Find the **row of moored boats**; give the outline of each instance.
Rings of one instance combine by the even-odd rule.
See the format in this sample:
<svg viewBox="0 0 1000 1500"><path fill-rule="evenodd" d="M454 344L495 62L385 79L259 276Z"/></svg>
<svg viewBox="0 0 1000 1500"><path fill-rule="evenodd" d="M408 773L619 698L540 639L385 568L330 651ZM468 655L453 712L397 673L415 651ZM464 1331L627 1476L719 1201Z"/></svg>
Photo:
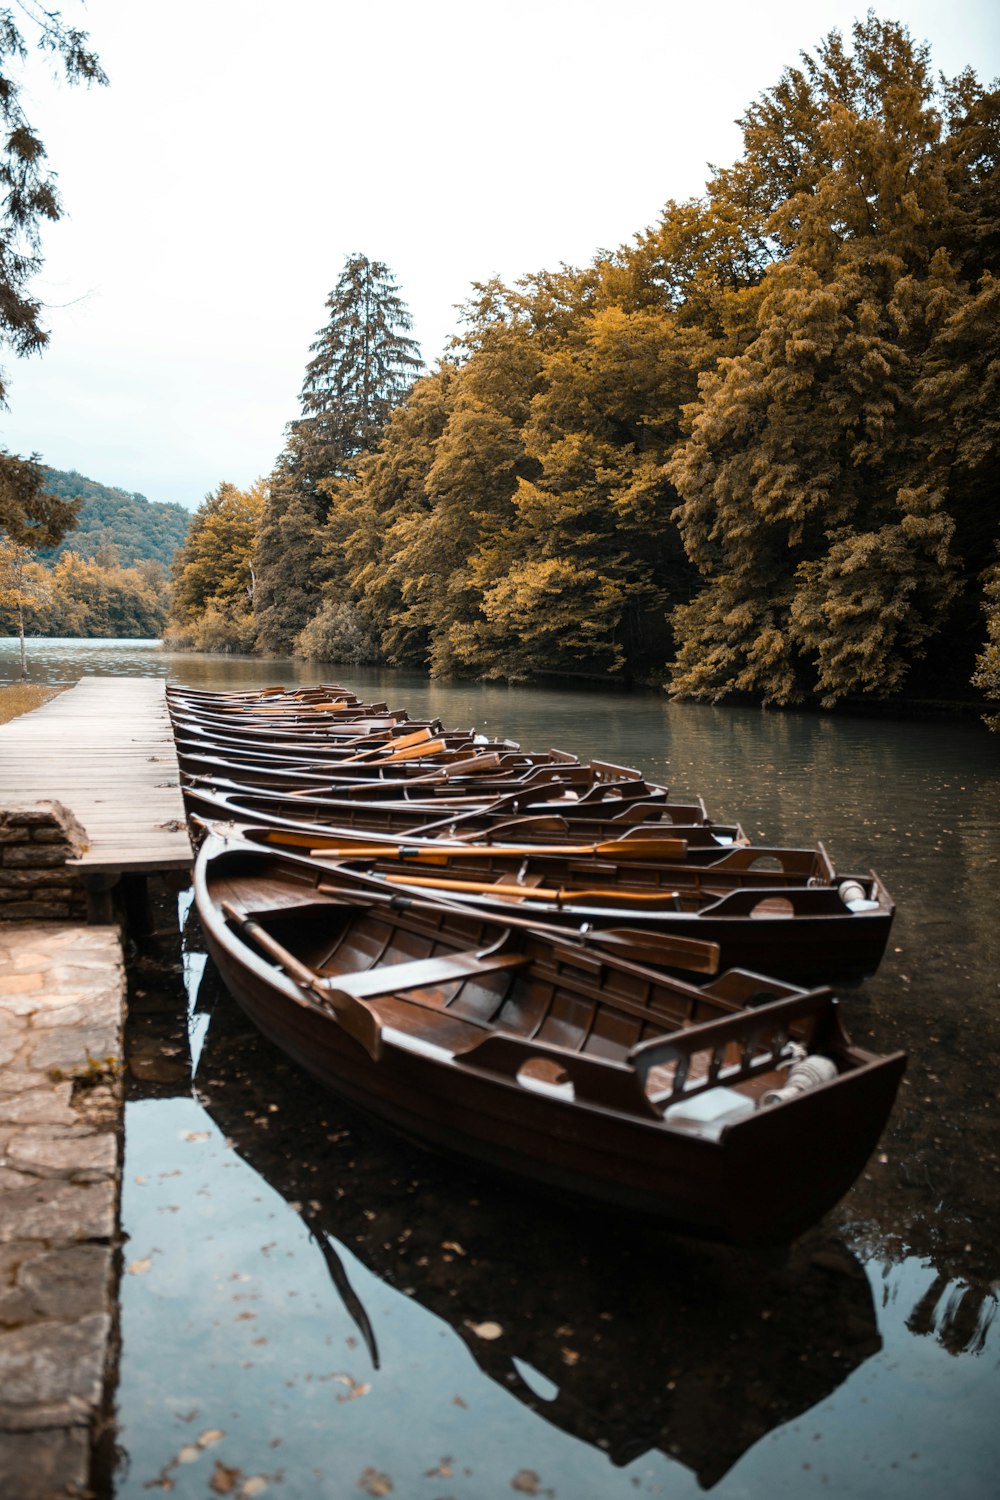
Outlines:
<svg viewBox="0 0 1000 1500"><path fill-rule="evenodd" d="M670 801L669 789L628 768L452 729L325 684L308 689L231 693L167 690L185 798L199 850L194 889L208 948L231 992L265 1034L326 1085L410 1136L614 1211L650 1217L674 1229L738 1243L786 1243L833 1206L862 1171L887 1121L905 1063L904 1055L873 1056L849 1041L830 983L854 983L875 972L886 947L894 905L875 873L836 871L824 847L786 848L752 844L740 825L716 823L700 800Z"/></svg>

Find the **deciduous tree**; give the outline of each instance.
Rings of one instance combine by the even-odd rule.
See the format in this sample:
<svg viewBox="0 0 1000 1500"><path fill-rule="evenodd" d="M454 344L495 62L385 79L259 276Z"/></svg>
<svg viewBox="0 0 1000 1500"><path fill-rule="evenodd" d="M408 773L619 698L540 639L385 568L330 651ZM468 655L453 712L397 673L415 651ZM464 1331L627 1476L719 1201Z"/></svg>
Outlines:
<svg viewBox="0 0 1000 1500"><path fill-rule="evenodd" d="M41 569L34 565L32 552L10 536L0 537L0 599L3 603L3 612L12 619L19 639L21 680L28 681L28 669L25 634L27 614L44 603L47 596L46 582Z"/></svg>
<svg viewBox="0 0 1000 1500"><path fill-rule="evenodd" d="M854 27L850 54L836 32L746 114L744 160L716 184L753 202L778 257L760 282L753 342L705 378L688 437L669 468L683 501L677 513L689 555L704 577L702 592L674 616L681 641L672 684L682 694L714 698L744 691L768 702L791 703L812 695L829 705L852 693L883 695L900 690L931 642L949 627L970 566L961 549L983 477L960 472L943 389L958 373L944 352L976 293L963 278L962 224L976 218L976 190L994 192L981 169L986 97L965 77L960 93L967 107L976 104L976 143L957 144L964 122L944 106L955 90L936 90L926 49L914 46L904 28L869 17ZM979 264L987 235L977 238ZM961 162L976 164L962 179Z"/></svg>
<svg viewBox="0 0 1000 1500"><path fill-rule="evenodd" d="M62 211L54 173L48 168L44 144L24 111L20 69L34 49L60 59L68 83L104 83L108 81L82 30L64 22L59 12L26 5L0 7L0 346L20 357L40 351L49 339L42 322L42 307L31 291L31 282L42 264L40 231L43 223L60 219ZM35 459L19 457L0 447L0 527L18 542L40 547L55 543L71 526L77 507L45 494L43 471ZM0 404L6 404L6 376L0 368Z"/></svg>

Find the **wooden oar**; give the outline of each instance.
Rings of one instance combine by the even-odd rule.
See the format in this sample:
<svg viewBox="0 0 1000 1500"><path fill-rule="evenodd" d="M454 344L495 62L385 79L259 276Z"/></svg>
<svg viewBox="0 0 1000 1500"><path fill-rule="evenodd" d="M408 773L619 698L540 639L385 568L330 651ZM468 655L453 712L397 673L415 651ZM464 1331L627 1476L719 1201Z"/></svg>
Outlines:
<svg viewBox="0 0 1000 1500"><path fill-rule="evenodd" d="M231 903L222 901L218 907L228 921L277 963L294 981L333 1009L339 1023L365 1050L377 1062L382 1055L382 1039L380 1023L372 1011L357 999L332 987L280 943L258 923L249 918Z"/></svg>
<svg viewBox="0 0 1000 1500"><path fill-rule="evenodd" d="M505 912L497 921L505 929L519 929L547 939L562 953L592 954L599 961L602 950L629 962L711 975L717 975L721 950L718 943L640 929L567 929L539 918L528 918ZM226 901L218 903L225 916L245 930L255 929L254 937L294 979L343 1014L343 1025L375 1059L380 1056L382 1043L377 1018L352 996L336 993L265 931ZM346 884L340 887L317 881L316 891L331 901L351 907L360 899L393 908L440 912L441 904L433 898L387 889L383 878L362 872L345 871ZM455 902L448 909L481 923L483 911ZM298 865L302 857L291 853L283 857ZM230 844L232 835L223 835L223 841Z"/></svg>
<svg viewBox="0 0 1000 1500"><path fill-rule="evenodd" d="M521 917L505 912L498 919L504 927L522 929L549 940L562 955L585 955L588 950L599 960L601 949L622 960L636 964L713 975L718 973L721 948L715 942L640 929L609 928L580 931L565 929L539 919ZM389 906L429 911L441 910L432 897L407 896L373 890L379 883L375 877L367 877L364 893L368 899L386 902ZM349 890L319 883L316 891L339 903L351 905L356 899ZM456 903L451 909L464 916L482 919L482 911ZM627 1008L630 1002L616 995L611 1003Z"/></svg>
<svg viewBox="0 0 1000 1500"><path fill-rule="evenodd" d="M678 910L679 891L641 892L602 888L582 889L529 886L512 882L504 883L481 880L451 880L428 876L389 873L382 877L389 883L461 893L488 894L553 901L558 905L591 902L629 907L640 906L650 909Z"/></svg>
<svg viewBox="0 0 1000 1500"><path fill-rule="evenodd" d="M425 727L408 734L396 737L382 736L379 743L344 759L342 763L347 764L354 762L380 758L391 746L393 751L399 752L416 745L426 746L432 737L430 729ZM395 758L395 755L386 755L386 758Z"/></svg>
<svg viewBox="0 0 1000 1500"><path fill-rule="evenodd" d="M496 855L530 857L580 857L601 856L624 860L682 860L688 851L686 840L665 838L616 840L585 845L563 844L462 844L447 844L437 850L429 840L427 845L387 842L382 844L344 843L351 836L346 832L336 834L337 842L313 843L310 853L316 858L334 860L365 858L397 859L409 863L439 865L462 859ZM281 844L281 831L268 829L266 841Z"/></svg>

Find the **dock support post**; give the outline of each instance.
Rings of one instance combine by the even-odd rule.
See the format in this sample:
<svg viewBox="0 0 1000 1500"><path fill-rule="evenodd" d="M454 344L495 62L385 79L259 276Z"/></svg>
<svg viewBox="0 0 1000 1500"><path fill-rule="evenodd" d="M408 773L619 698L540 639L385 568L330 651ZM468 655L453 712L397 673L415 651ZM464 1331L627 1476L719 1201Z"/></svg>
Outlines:
<svg viewBox="0 0 1000 1500"><path fill-rule="evenodd" d="M116 919L114 898L112 894L119 880L118 872L98 872L90 873L80 872L87 898L87 921L92 925L114 923Z"/></svg>

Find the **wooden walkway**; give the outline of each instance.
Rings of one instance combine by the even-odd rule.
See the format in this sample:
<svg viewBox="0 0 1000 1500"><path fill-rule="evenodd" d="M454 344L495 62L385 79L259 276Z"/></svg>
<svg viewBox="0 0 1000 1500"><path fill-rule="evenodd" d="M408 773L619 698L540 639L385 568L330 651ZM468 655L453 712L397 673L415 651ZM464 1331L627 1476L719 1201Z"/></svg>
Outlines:
<svg viewBox="0 0 1000 1500"><path fill-rule="evenodd" d="M158 678L87 677L40 708L0 726L0 804L39 800L56 800L68 808L87 832L87 849L74 862L90 889L107 888L119 875L190 868L193 858L179 782L179 770L165 695L165 680Z"/></svg>

